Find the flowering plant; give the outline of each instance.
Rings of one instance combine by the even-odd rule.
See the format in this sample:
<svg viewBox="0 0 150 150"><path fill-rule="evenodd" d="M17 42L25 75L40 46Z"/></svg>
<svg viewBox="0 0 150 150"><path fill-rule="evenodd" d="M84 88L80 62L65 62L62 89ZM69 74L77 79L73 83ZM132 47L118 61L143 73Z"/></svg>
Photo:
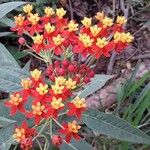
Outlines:
<svg viewBox="0 0 150 150"><path fill-rule="evenodd" d="M81 21L82 25L80 25L73 20L64 19L66 12L62 7L55 10L47 6L44 10L44 15L42 16L35 12L32 5L28 4L23 7L23 13L14 17L15 26L10 29L15 32L21 37L18 40L19 44L25 46L30 49L28 52L46 63L47 67L46 69L42 71L38 69L32 70L27 78L22 78L20 82L21 88L10 94L10 99L3 104L10 109L10 115L13 116L21 112L26 117L26 121L24 121L13 130L13 139L18 143L23 150L28 150L32 148L34 142L38 143L40 148L49 149L50 138L52 144L58 147L61 147L62 143L66 143L74 148L70 143L72 143L72 139L81 140L85 138L80 131L82 127L83 123L94 130L100 130L97 126L98 122L95 121L95 126L91 125L92 120L95 116L99 116L97 111L87 111L88 110L85 98L89 95L96 91L99 87L95 89L94 79L98 84L97 76L94 72L92 67L89 62L80 62L78 58L99 59L101 56L110 57L112 51L116 51L118 53L122 52L133 40L133 36L129 32L125 33L124 25L127 21L124 16L118 16L115 22L110 18L106 16L103 12L98 12L95 17L96 19L95 24L92 18L86 17ZM126 140L114 134L110 135L107 131L101 132L110 136L124 140ZM102 114L101 119L109 123L109 118L107 121L107 114ZM91 91L84 91L85 95L81 94L84 87L88 87ZM39 138L45 138L45 143L40 143ZM32 126L29 122L30 120L34 122ZM135 142L133 138L129 139L131 142ZM128 124L124 124L130 128L132 128ZM107 127L113 130L112 126ZM110 77L104 80L106 82ZM90 113L94 113L89 117ZM91 149L91 148L88 144L88 148ZM65 116L64 120L61 119ZM118 121L122 122L124 121L120 120Z"/></svg>

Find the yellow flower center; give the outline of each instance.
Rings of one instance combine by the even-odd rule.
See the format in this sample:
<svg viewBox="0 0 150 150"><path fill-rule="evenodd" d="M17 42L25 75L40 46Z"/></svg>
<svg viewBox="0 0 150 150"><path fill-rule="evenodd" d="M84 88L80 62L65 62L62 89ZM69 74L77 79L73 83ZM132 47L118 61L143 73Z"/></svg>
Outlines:
<svg viewBox="0 0 150 150"><path fill-rule="evenodd" d="M42 71L41 71L37 69L36 69L32 71L31 72L31 77L36 81L38 81L40 79Z"/></svg>
<svg viewBox="0 0 150 150"><path fill-rule="evenodd" d="M81 21L83 25L87 28L89 28L90 27L92 22L92 18L83 17L85 18Z"/></svg>
<svg viewBox="0 0 150 150"><path fill-rule="evenodd" d="M90 38L90 36L85 33L83 34L79 34L79 40L83 43L86 48L91 46L94 40Z"/></svg>
<svg viewBox="0 0 150 150"><path fill-rule="evenodd" d="M61 45L59 44L63 44L62 43L65 39L64 38L59 35L61 34L56 35L58 36L52 38L53 41L56 46Z"/></svg>
<svg viewBox="0 0 150 150"><path fill-rule="evenodd" d="M129 33L123 33L125 32L121 33L117 32L114 34L114 41L115 43L119 42L126 43L131 43L133 41L134 37L128 32Z"/></svg>
<svg viewBox="0 0 150 150"><path fill-rule="evenodd" d="M26 90L30 88L32 84L32 80L29 78L25 79L22 79L21 82L22 87Z"/></svg>
<svg viewBox="0 0 150 150"><path fill-rule="evenodd" d="M66 81L66 79L64 77L60 76L59 77L55 77L55 84L58 85L64 85Z"/></svg>
<svg viewBox="0 0 150 150"><path fill-rule="evenodd" d="M24 6L23 9L24 12L29 14L29 12L30 14L33 9L33 6L29 4L28 4Z"/></svg>
<svg viewBox="0 0 150 150"><path fill-rule="evenodd" d="M45 26L45 29L47 33L51 33L55 31L55 26L54 26L49 23L48 22Z"/></svg>
<svg viewBox="0 0 150 150"><path fill-rule="evenodd" d="M21 140L25 139L25 129L21 128L16 128L15 131L14 135L13 133L13 138L18 142L23 141Z"/></svg>
<svg viewBox="0 0 150 150"><path fill-rule="evenodd" d="M40 34L37 35L33 37L32 36L34 43L34 44L38 44L38 45L42 44L43 40L43 35L38 35Z"/></svg>
<svg viewBox="0 0 150 150"><path fill-rule="evenodd" d="M62 94L63 92L64 86L61 86L57 84L53 85L51 87L55 95L56 94Z"/></svg>
<svg viewBox="0 0 150 150"><path fill-rule="evenodd" d="M100 48L102 48L108 44L108 42L106 38L104 36L101 40L101 38L97 38L97 40L96 45Z"/></svg>
<svg viewBox="0 0 150 150"><path fill-rule="evenodd" d="M39 102L38 101L36 105L32 105L32 111L34 115L40 115L44 112L45 106L43 105Z"/></svg>
<svg viewBox="0 0 150 150"><path fill-rule="evenodd" d="M20 101L21 103L23 99L22 98L20 94L18 93L14 95L15 94L12 94L10 95L10 99L9 102L14 105L16 105L16 106L20 104Z"/></svg>
<svg viewBox="0 0 150 150"><path fill-rule="evenodd" d="M56 99L54 96L51 103L51 105L54 109L58 109L64 106L64 104L62 102L62 98Z"/></svg>
<svg viewBox="0 0 150 150"><path fill-rule="evenodd" d="M63 16L67 13L66 12L63 8L60 8L56 9L56 14L60 20L61 18L62 20Z"/></svg>
<svg viewBox="0 0 150 150"><path fill-rule="evenodd" d="M47 17L53 16L52 15L56 12L54 12L53 8L49 7L46 7L44 10L45 13Z"/></svg>
<svg viewBox="0 0 150 150"><path fill-rule="evenodd" d="M101 21L104 17L104 15L105 17L104 12L98 12L95 17L97 20Z"/></svg>
<svg viewBox="0 0 150 150"><path fill-rule="evenodd" d="M74 133L78 133L78 132L81 127L81 126L78 125L76 121L72 121L74 122L69 122L68 125L69 131Z"/></svg>
<svg viewBox="0 0 150 150"><path fill-rule="evenodd" d="M118 25L119 24L122 25L126 23L127 21L127 19L123 16L118 16L116 21Z"/></svg>
<svg viewBox="0 0 150 150"><path fill-rule="evenodd" d="M76 81L73 81L72 78L69 78L65 83L66 88L69 89L75 89L76 87Z"/></svg>
<svg viewBox="0 0 150 150"><path fill-rule="evenodd" d="M33 24L31 25L36 25L40 19L39 15L37 14L39 13L34 14L30 13L28 20Z"/></svg>
<svg viewBox="0 0 150 150"><path fill-rule="evenodd" d="M25 17L20 14L19 15L14 17L15 21L15 24L18 26L22 26L24 22L25 18Z"/></svg>
<svg viewBox="0 0 150 150"><path fill-rule="evenodd" d="M113 25L113 20L111 18L105 17L102 21L103 26L104 28L109 27Z"/></svg>
<svg viewBox="0 0 150 150"><path fill-rule="evenodd" d="M71 20L68 25L68 28L69 32L76 31L78 30L78 24L76 23L72 20Z"/></svg>
<svg viewBox="0 0 150 150"><path fill-rule="evenodd" d="M39 87L36 88L36 91L41 95L46 95L44 94L48 93L48 85L46 83L45 85L41 83L40 82Z"/></svg>
<svg viewBox="0 0 150 150"><path fill-rule="evenodd" d="M84 98L80 99L81 98L77 97L71 102L78 108L82 108L86 107L86 103Z"/></svg>
<svg viewBox="0 0 150 150"><path fill-rule="evenodd" d="M95 26L90 27L90 30L93 36L97 36L98 34L101 30L102 29L97 26L97 25L93 25Z"/></svg>

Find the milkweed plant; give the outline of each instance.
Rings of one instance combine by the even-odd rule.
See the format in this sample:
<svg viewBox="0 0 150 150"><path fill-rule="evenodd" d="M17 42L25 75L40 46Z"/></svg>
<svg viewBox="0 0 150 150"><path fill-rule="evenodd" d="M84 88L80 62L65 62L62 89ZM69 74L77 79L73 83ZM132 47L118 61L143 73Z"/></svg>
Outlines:
<svg viewBox="0 0 150 150"><path fill-rule="evenodd" d="M34 141L50 123L50 139L53 145L60 147L63 142L70 143L71 139L78 140L85 139L80 131L82 127L80 123L82 120L82 114L88 110L85 98L78 96L78 94L84 86L90 83L95 75L92 67L87 63L78 60L78 58L85 58L89 57L93 59L99 59L103 56L106 57L110 57L112 52L120 53L133 41L133 37L129 32L125 32L124 26L128 20L123 16L117 16L115 21L104 14L104 12L97 12L94 22L92 18L84 17L80 25L74 20L70 20L64 17L67 12L62 8L58 8L54 9L50 7L46 7L42 16L35 12L33 5L28 4L23 7L23 12L17 16L14 17L15 26L10 29L19 35L18 41L20 45L26 46L31 54L35 55L39 60L43 60L46 64L47 68L43 71L37 69L30 71L30 76L21 80L20 84L23 88L21 90L10 94L9 100L5 102L5 106L9 107L11 116L15 115L19 112L23 114L28 119L20 125L15 127L13 135L14 140L18 143L23 150L30 150L33 146ZM34 125L29 128L28 121L28 120L34 120ZM64 114L70 121L59 119ZM28 110L25 106L30 100L31 106ZM53 133L52 122L56 124L57 127ZM39 132L38 127L42 127Z"/></svg>

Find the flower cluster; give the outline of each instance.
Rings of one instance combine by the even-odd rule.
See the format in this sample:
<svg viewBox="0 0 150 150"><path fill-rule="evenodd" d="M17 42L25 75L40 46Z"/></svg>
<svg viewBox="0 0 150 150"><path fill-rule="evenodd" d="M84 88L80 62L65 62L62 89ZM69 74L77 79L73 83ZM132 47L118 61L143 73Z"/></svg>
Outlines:
<svg viewBox="0 0 150 150"><path fill-rule="evenodd" d="M57 55L66 54L66 47L72 46L71 52L80 54L83 56L91 55L96 58L98 58L102 55L109 57L111 51L116 50L116 52L120 52L124 49L133 41L133 36L129 32L125 33L124 26L127 21L124 16L118 16L116 21L108 17L102 12L98 12L95 17L97 20L95 24L93 23L92 18L85 17L81 22L83 26L81 26L73 20L69 20L64 18L66 11L62 8L58 8L55 10L49 6L44 9L44 15L40 17L38 13L34 13L33 6L29 4L23 7L24 13L14 17L15 21L15 27L12 28L13 31L17 31L18 35L27 34L32 38L33 42L31 46L31 49L39 54L42 51L48 51L53 54ZM24 40L19 40L21 44L27 44Z"/></svg>
<svg viewBox="0 0 150 150"><path fill-rule="evenodd" d="M6 101L5 105L10 108L10 115L14 115L18 112L22 113L28 118L34 119L35 125L39 125L43 119L47 120L52 119L57 120L60 115L64 112L68 117L73 116L77 118L77 119L81 119L81 115L86 109L86 104L85 99L75 96L74 92L81 87L81 83L85 84L83 79L79 82L76 81L75 75L71 76L71 74L76 73L72 70L80 70L81 68L85 68L88 66L82 66L78 67L74 64L71 64L69 60L64 60L62 64L66 67L72 68L71 71L67 71L63 76L58 75L56 70L60 67L60 62L55 60L55 69L50 70L50 68L47 69L46 74L48 73L50 75L55 72L55 76L53 80L48 79L41 71L36 69L30 72L30 77L21 80L22 90L11 94L10 96L10 100ZM66 134L66 142L70 142L72 136L76 139L80 139L78 133L80 127L75 120L73 122L69 122L61 125L62 128L59 133ZM33 146L31 138L35 135L33 133L30 137L28 136L30 129L28 129L26 124L21 126L15 129L15 133L13 137L15 138L17 142L21 143L22 148L23 147L23 143L28 141L29 147ZM32 102L30 110L25 108L26 103L30 101ZM94 77L94 73L91 71L92 77ZM50 71L54 71L51 74ZM71 65L71 67L68 66ZM51 84L48 83L51 82ZM90 81L90 76L89 79Z"/></svg>

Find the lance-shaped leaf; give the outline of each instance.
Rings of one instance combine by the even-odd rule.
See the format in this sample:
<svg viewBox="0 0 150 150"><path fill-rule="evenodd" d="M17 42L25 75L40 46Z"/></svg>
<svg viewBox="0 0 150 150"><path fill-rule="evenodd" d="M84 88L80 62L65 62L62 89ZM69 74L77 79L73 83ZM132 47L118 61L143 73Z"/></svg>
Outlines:
<svg viewBox="0 0 150 150"><path fill-rule="evenodd" d="M84 140L77 141L73 140L72 139L71 143L66 143L64 142L60 149L61 150L85 150L83 149L88 150L92 150L93 149L91 145L89 144Z"/></svg>
<svg viewBox="0 0 150 150"><path fill-rule="evenodd" d="M84 123L90 128L94 131L98 133L106 135L110 137L125 141L136 143L150 144L150 137L147 135L142 131L134 127L124 120L116 116L111 114L107 114L99 111L97 110L89 110L89 111L83 114L82 117Z"/></svg>
<svg viewBox="0 0 150 150"><path fill-rule="evenodd" d="M111 79L113 76L111 75L95 75L95 76L91 81L85 88L85 89L78 94L79 97L85 98L90 95L92 94L103 87L107 81Z"/></svg>
<svg viewBox="0 0 150 150"><path fill-rule="evenodd" d="M0 126L1 124L0 133L0 150L8 150L13 142L14 140L13 141L12 136L14 128L15 121L11 120L1 117L0 118Z"/></svg>
<svg viewBox="0 0 150 150"><path fill-rule="evenodd" d="M28 77L29 73L27 70L23 69L20 68L16 61L9 52L4 46L5 45L0 44L0 67L1 65L0 70L0 90L7 92L12 92L17 91L22 88L21 87L20 83L21 79L26 78Z"/></svg>
<svg viewBox="0 0 150 150"><path fill-rule="evenodd" d="M23 2L19 1L17 2L9 2L1 4L0 5L0 18L4 17L5 15L14 9L15 9L20 6L26 3L27 2Z"/></svg>

